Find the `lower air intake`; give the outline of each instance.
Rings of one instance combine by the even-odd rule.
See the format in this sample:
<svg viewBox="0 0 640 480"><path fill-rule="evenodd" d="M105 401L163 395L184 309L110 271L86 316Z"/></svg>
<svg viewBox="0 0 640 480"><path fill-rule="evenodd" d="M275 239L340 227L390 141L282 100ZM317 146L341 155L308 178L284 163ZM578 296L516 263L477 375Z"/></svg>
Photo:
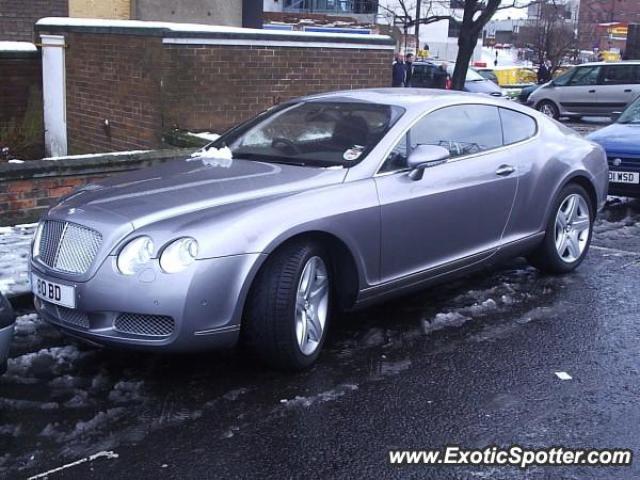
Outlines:
<svg viewBox="0 0 640 480"><path fill-rule="evenodd" d="M132 334L144 336L163 337L170 336L174 331L175 324L173 318L166 316L129 313L123 313L118 316L114 323L114 329L121 333Z"/></svg>

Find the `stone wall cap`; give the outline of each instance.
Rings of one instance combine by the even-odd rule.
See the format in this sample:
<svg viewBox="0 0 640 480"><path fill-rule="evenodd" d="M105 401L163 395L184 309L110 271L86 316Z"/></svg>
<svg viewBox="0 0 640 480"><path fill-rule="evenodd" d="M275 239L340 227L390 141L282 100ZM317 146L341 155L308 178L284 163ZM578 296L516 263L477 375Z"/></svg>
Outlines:
<svg viewBox="0 0 640 480"><path fill-rule="evenodd" d="M108 167L115 168L122 167L126 169L128 164L132 164L165 160L188 158L195 149L176 148L178 149L167 149L143 151L116 152L51 158L39 160L27 161L20 163L8 163L0 164L0 182L55 175L56 176L67 174L74 175L76 171L102 167Z"/></svg>
<svg viewBox="0 0 640 480"><path fill-rule="evenodd" d="M395 45L395 41L390 37L385 35L295 31L290 31L255 29L226 26L134 20L117 20L82 18L56 17L47 17L39 20L36 24L36 32L80 32L121 34L174 37L219 38L255 39L259 38L264 39L309 42L345 42L372 45Z"/></svg>

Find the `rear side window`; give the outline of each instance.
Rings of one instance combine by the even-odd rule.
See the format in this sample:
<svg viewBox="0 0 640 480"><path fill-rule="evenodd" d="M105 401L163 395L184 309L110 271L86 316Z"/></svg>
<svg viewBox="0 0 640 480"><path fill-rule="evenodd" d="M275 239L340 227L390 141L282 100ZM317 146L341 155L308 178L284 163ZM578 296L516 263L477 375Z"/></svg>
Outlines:
<svg viewBox="0 0 640 480"><path fill-rule="evenodd" d="M440 109L428 115L414 126L410 133L410 145L412 149L417 145L438 145L447 148L450 152L452 158L477 153L502 146L502 129L497 107L482 105L459 105Z"/></svg>
<svg viewBox="0 0 640 480"><path fill-rule="evenodd" d="M604 67L603 78L603 84L607 85L632 84L639 83L638 67L634 65L609 65Z"/></svg>
<svg viewBox="0 0 640 480"><path fill-rule="evenodd" d="M523 141L534 136L537 130L537 124L533 118L525 114L507 109L500 108L499 111L502 124L503 140L504 146Z"/></svg>

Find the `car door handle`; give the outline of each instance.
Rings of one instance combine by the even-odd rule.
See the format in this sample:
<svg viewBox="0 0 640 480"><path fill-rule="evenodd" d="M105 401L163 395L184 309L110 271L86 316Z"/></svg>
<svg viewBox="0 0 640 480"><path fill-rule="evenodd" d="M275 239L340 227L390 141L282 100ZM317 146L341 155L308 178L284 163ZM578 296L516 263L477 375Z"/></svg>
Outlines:
<svg viewBox="0 0 640 480"><path fill-rule="evenodd" d="M589 90L588 93L596 93L596 90Z"/></svg>
<svg viewBox="0 0 640 480"><path fill-rule="evenodd" d="M632 89L625 89L624 92L627 93L631 93L632 91Z"/></svg>
<svg viewBox="0 0 640 480"><path fill-rule="evenodd" d="M515 167L511 165L508 165L504 164L506 165L501 165L496 171L496 175L501 176L506 176L510 175L515 172Z"/></svg>

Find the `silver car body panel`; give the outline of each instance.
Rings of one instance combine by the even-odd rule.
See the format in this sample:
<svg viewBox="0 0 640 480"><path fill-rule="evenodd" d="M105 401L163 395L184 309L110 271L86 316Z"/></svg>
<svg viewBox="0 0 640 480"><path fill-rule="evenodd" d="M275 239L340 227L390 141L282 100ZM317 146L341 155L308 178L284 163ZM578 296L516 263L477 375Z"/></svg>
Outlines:
<svg viewBox="0 0 640 480"><path fill-rule="evenodd" d="M37 305L44 318L71 333L100 343L181 351L232 344L237 340L244 303L256 274L271 252L284 242L300 234L320 233L341 243L352 255L357 271L357 289L353 308L505 257L520 254L540 241L553 200L562 186L576 176L591 187L596 205L603 205L607 187L607 164L602 148L578 137L539 113L507 101L480 95L418 89L384 89L347 91L308 97L315 99L338 97L401 106L406 112L361 163L348 168L317 168L239 160L220 165L198 158L178 159L161 166L107 179L74 194L50 210L46 218L77 223L102 232L103 240L98 259L84 275L71 275L53 271L34 258L31 269L46 279L76 287L78 310L88 312L90 328L81 329L49 314L43 301ZM426 170L422 181L411 181L406 171L379 174L381 163L405 132L422 117L439 108L467 104L492 105L519 111L537 119L538 131L534 137L520 143L456 159ZM154 259L167 242L186 235L197 239L200 245L197 262L182 273L167 275L156 262L136 276L123 276L116 270L116 256L125 243L140 235L149 235L155 242ZM149 339L117 332L112 323L119 312L171 316L177 324L170 337ZM505 164L514 165L515 173L507 177L496 176L496 169Z"/></svg>

